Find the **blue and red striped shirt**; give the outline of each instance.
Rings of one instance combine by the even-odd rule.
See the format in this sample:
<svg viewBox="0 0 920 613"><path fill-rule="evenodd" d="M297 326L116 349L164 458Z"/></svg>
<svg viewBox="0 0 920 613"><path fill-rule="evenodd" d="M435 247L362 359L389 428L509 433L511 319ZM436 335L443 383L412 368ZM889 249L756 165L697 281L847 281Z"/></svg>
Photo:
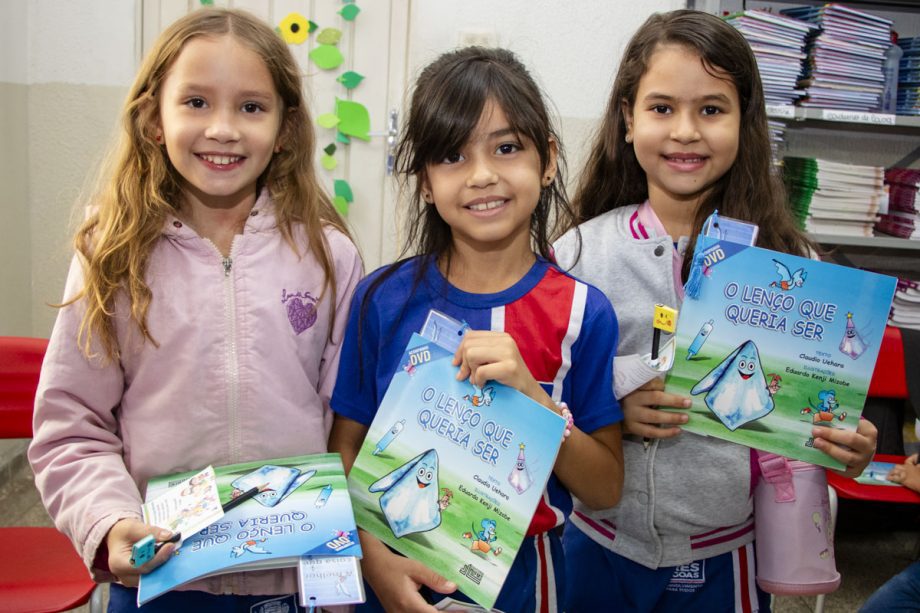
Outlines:
<svg viewBox="0 0 920 613"><path fill-rule="evenodd" d="M377 270L362 281L355 292L340 361L340 368L331 404L335 412L369 427L412 333L420 330L430 310L435 309L480 330L503 331L511 335L532 375L556 402L565 401L572 411L576 427L587 433L622 420L622 412L612 392L612 359L616 351L617 321L610 302L600 291L568 275L549 262L539 259L517 283L502 292L486 294L465 292L449 284L429 257L417 257L407 261L393 274L381 282L364 305L364 296L386 268ZM540 534L562 524L572 509L572 498L555 476L551 476L527 534ZM415 284L419 265L426 267L420 283Z"/></svg>

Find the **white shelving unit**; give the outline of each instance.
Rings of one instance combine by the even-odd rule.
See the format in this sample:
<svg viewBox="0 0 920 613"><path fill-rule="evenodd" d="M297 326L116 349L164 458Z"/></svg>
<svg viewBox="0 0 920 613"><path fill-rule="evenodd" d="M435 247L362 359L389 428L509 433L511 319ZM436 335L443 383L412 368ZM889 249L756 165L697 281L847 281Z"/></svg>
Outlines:
<svg viewBox="0 0 920 613"><path fill-rule="evenodd" d="M768 116L786 121L785 154L821 158L848 163L895 167L920 168L920 117L791 106L768 106ZM838 262L920 280L920 242L881 235L873 237L852 237L817 234L812 237L829 251L829 256ZM920 0L833 0L840 3L890 19L895 23L893 29L902 37L920 36ZM784 8L807 5L820 6L831 0L688 0L686 6L720 15L751 9L764 9L776 12Z"/></svg>

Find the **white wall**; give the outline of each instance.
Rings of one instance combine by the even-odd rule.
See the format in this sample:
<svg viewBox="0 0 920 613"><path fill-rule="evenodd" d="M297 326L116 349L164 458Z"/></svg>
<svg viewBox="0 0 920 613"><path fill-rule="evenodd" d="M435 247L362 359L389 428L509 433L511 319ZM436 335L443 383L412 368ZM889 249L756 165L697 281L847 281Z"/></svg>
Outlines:
<svg viewBox="0 0 920 613"><path fill-rule="evenodd" d="M59 300L71 252L74 204L112 135L121 104L138 64L140 0L31 0L0 0L0 106L5 110L0 125L3 167L0 183L13 187L5 190L3 209L17 223L0 227L0 255L18 271L14 279L0 276L5 288L0 295L0 334L49 335L56 310L46 305ZM629 3L594 0L563 2L552 0L412 0L410 7L410 36L406 43L406 73L410 79L438 54L484 32L495 43L513 49L529 67L557 109L569 155L570 175L578 169L583 150L605 105L615 67L628 37L651 12L683 7L683 0L636 0Z"/></svg>
<svg viewBox="0 0 920 613"><path fill-rule="evenodd" d="M604 108L619 58L630 36L651 13L685 7L684 0L638 0L631 2L612 2L608 0L580 0L576 2L561 2L557 0L520 0L512 1L474 0L452 1L419 0L413 3L411 31L412 39L409 43L409 74L413 75L441 52L471 39L473 35L481 33L491 37L493 43L513 50L530 69L555 104L561 116L582 119L596 119Z"/></svg>

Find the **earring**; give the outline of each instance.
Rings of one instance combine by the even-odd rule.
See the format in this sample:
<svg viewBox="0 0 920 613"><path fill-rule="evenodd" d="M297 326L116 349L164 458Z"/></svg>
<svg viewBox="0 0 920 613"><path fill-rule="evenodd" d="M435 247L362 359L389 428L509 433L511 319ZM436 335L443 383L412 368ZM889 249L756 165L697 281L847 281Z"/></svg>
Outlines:
<svg viewBox="0 0 920 613"><path fill-rule="evenodd" d="M624 141L628 144L630 144L632 141L632 137L631 133L627 133L624 138Z"/></svg>

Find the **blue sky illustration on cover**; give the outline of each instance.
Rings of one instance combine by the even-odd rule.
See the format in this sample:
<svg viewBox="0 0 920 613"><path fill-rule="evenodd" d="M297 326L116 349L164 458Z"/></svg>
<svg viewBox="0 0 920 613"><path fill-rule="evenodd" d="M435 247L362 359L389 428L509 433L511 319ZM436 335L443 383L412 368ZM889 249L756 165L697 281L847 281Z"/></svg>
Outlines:
<svg viewBox="0 0 920 613"><path fill-rule="evenodd" d="M681 307L676 334L677 346L673 368L667 379L667 390L693 398L687 430L723 438L760 449L836 468L836 461L811 447L811 428L817 426L855 430L865 399L887 320L896 281L893 277L700 236L696 253L703 274L698 298L687 297Z"/></svg>

